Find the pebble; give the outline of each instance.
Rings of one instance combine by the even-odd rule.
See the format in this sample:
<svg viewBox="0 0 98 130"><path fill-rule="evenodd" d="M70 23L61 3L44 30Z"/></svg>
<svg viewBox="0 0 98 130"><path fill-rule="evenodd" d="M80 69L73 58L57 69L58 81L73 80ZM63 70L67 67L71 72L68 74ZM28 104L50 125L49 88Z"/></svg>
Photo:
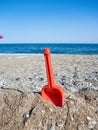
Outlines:
<svg viewBox="0 0 98 130"><path fill-rule="evenodd" d="M55 124L59 127L63 127L64 123L60 122L60 123Z"/></svg>
<svg viewBox="0 0 98 130"><path fill-rule="evenodd" d="M72 123L74 120L73 116L70 116Z"/></svg>
<svg viewBox="0 0 98 130"><path fill-rule="evenodd" d="M96 108L95 113L98 114L98 108Z"/></svg>
<svg viewBox="0 0 98 130"><path fill-rule="evenodd" d="M91 119L88 123L88 127L89 129L93 129L95 127L96 123L97 122L93 119ZM90 118L89 117L89 119L90 119Z"/></svg>
<svg viewBox="0 0 98 130"><path fill-rule="evenodd" d="M87 116L86 120L87 119L89 121L91 121L91 117Z"/></svg>
<svg viewBox="0 0 98 130"><path fill-rule="evenodd" d="M45 114L45 110L40 111L42 112L42 115Z"/></svg>
<svg viewBox="0 0 98 130"><path fill-rule="evenodd" d="M95 99L98 101L98 98Z"/></svg>
<svg viewBox="0 0 98 130"><path fill-rule="evenodd" d="M5 86L4 80L1 80L0 83L0 88L6 87Z"/></svg>
<svg viewBox="0 0 98 130"><path fill-rule="evenodd" d="M45 110L40 111L43 113L45 113Z"/></svg>
<svg viewBox="0 0 98 130"><path fill-rule="evenodd" d="M88 128L91 129L93 129L95 127L96 123L96 121L92 121L94 122L90 122L88 125Z"/></svg>
<svg viewBox="0 0 98 130"><path fill-rule="evenodd" d="M40 76L39 81L43 81L44 79L45 78L41 77Z"/></svg>
<svg viewBox="0 0 98 130"><path fill-rule="evenodd" d="M28 117L30 116L27 112L26 117L26 118L30 118Z"/></svg>
<svg viewBox="0 0 98 130"><path fill-rule="evenodd" d="M19 77L17 77L16 80L17 81L21 78Z"/></svg>
<svg viewBox="0 0 98 130"><path fill-rule="evenodd" d="M31 77L27 78L31 81L32 81L32 78Z"/></svg>
<svg viewBox="0 0 98 130"><path fill-rule="evenodd" d="M40 128L42 126L42 122L40 120L39 125Z"/></svg>
<svg viewBox="0 0 98 130"><path fill-rule="evenodd" d="M70 94L69 99L74 100L76 100L76 96L75 95L71 95Z"/></svg>
<svg viewBox="0 0 98 130"><path fill-rule="evenodd" d="M56 130L54 129L56 128L52 127L47 130Z"/></svg>
<svg viewBox="0 0 98 130"><path fill-rule="evenodd" d="M74 87L71 87L69 88L71 92L75 92L79 90Z"/></svg>
<svg viewBox="0 0 98 130"><path fill-rule="evenodd" d="M53 109L51 108L48 109L52 112L53 112Z"/></svg>
<svg viewBox="0 0 98 130"><path fill-rule="evenodd" d="M23 117L25 120L29 118L30 114L29 116L29 112L27 112L23 114Z"/></svg>

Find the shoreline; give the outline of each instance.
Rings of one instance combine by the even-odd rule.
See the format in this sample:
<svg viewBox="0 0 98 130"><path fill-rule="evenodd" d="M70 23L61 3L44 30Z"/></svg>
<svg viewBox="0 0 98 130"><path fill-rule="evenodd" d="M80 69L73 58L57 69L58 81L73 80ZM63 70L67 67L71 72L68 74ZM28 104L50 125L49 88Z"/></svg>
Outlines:
<svg viewBox="0 0 98 130"><path fill-rule="evenodd" d="M14 56L20 55L21 56L22 55L27 55L28 56L37 55L35 56L39 55L43 55L44 57L44 54L42 53L0 53L0 56L8 56L6 55L11 56L9 55ZM55 53L51 53L51 55L58 55L71 56L75 55L76 57L76 55L83 56L98 56L98 54L68 54L58 53L60 54Z"/></svg>

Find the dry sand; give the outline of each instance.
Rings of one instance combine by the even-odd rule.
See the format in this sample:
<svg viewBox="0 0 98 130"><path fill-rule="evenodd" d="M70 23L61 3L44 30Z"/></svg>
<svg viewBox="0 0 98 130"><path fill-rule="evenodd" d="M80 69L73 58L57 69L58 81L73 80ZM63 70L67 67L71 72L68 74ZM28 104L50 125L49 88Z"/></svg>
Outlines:
<svg viewBox="0 0 98 130"><path fill-rule="evenodd" d="M68 103L64 107L60 108L54 106L50 103L44 101L41 97L39 93L42 87L47 84L47 81L45 68L44 55L0 55L0 130L98 130L98 55L52 55L52 61L55 78L56 83L61 86L62 86L65 92L65 100L68 100Z"/></svg>

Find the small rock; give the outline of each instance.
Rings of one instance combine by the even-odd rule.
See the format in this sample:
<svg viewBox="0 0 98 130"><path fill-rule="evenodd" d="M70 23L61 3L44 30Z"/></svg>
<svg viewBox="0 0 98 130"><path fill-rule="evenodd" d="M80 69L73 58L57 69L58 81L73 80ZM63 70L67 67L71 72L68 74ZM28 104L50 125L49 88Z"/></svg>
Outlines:
<svg viewBox="0 0 98 130"><path fill-rule="evenodd" d="M42 112L43 115L45 112L45 110L40 111Z"/></svg>
<svg viewBox="0 0 98 130"><path fill-rule="evenodd" d="M42 76L39 80L39 81L43 81L44 79Z"/></svg>
<svg viewBox="0 0 98 130"><path fill-rule="evenodd" d="M58 127L63 127L64 123L60 122L56 124Z"/></svg>
<svg viewBox="0 0 98 130"><path fill-rule="evenodd" d="M17 77L16 80L17 81L21 78L19 77Z"/></svg>
<svg viewBox="0 0 98 130"><path fill-rule="evenodd" d="M74 100L76 100L76 96L75 95L71 95L70 94L69 99Z"/></svg>
<svg viewBox="0 0 98 130"><path fill-rule="evenodd" d="M47 130L56 130L54 129L56 128L52 127Z"/></svg>
<svg viewBox="0 0 98 130"><path fill-rule="evenodd" d="M87 116L86 120L87 119L89 121L91 121L91 117Z"/></svg>
<svg viewBox="0 0 98 130"><path fill-rule="evenodd" d="M25 112L23 115L23 122L26 127L26 122L29 117L30 117L29 112Z"/></svg>
<svg viewBox="0 0 98 130"><path fill-rule="evenodd" d="M65 85L65 82L61 82L61 85Z"/></svg>
<svg viewBox="0 0 98 130"><path fill-rule="evenodd" d="M48 109L52 112L53 112L53 109L51 108Z"/></svg>
<svg viewBox="0 0 98 130"><path fill-rule="evenodd" d="M93 129L95 127L96 123L96 121L95 120L91 120L88 124L88 128L91 129Z"/></svg>
<svg viewBox="0 0 98 130"><path fill-rule="evenodd" d="M73 92L75 92L79 90L74 87L70 87L70 91Z"/></svg>
<svg viewBox="0 0 98 130"><path fill-rule="evenodd" d="M32 78L31 77L27 78L31 81L32 81Z"/></svg>
<svg viewBox="0 0 98 130"><path fill-rule="evenodd" d="M95 99L98 101L98 98Z"/></svg>
<svg viewBox="0 0 98 130"><path fill-rule="evenodd" d="M98 114L98 108L96 108L95 113Z"/></svg>
<svg viewBox="0 0 98 130"><path fill-rule="evenodd" d="M24 119L28 119L30 115L29 116L29 112L25 113L24 112L23 117Z"/></svg>
<svg viewBox="0 0 98 130"><path fill-rule="evenodd" d="M70 116L72 123L74 120L73 116Z"/></svg>
<svg viewBox="0 0 98 130"><path fill-rule="evenodd" d="M5 85L4 80L1 80L0 83L0 88L3 88Z"/></svg>
<svg viewBox="0 0 98 130"><path fill-rule="evenodd" d="M40 120L39 124L40 128L42 126L42 122Z"/></svg>
<svg viewBox="0 0 98 130"><path fill-rule="evenodd" d="M77 85L78 83L78 81L74 80L72 82L73 85Z"/></svg>

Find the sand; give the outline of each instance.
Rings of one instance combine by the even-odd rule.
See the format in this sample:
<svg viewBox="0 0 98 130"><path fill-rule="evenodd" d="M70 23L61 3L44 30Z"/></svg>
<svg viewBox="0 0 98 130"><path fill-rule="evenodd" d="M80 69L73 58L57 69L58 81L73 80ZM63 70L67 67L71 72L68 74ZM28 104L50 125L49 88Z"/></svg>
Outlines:
<svg viewBox="0 0 98 130"><path fill-rule="evenodd" d="M47 81L46 74L44 56L42 55L0 55L0 105L1 103L0 112L0 130L38 130L87 130L91 129L98 130L98 55L52 55L52 62L56 84L60 85L64 89L65 95L65 100L68 101L62 108L54 107L51 103L44 101L41 97L39 93L43 86L47 85Z"/></svg>
<svg viewBox="0 0 98 130"><path fill-rule="evenodd" d="M30 88L37 91L41 90L42 87L47 84L46 72L45 67L44 56L42 55L8 55L2 56L1 54L0 59L0 81L2 87L13 87L15 88L19 86L20 90L22 88L20 87ZM98 73L98 55L52 55L52 61L55 78L56 83L62 86L63 87L70 89L73 88L80 89L86 87L97 87L98 85L98 81L97 77ZM5 85L2 86L2 83L3 84Z"/></svg>

